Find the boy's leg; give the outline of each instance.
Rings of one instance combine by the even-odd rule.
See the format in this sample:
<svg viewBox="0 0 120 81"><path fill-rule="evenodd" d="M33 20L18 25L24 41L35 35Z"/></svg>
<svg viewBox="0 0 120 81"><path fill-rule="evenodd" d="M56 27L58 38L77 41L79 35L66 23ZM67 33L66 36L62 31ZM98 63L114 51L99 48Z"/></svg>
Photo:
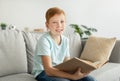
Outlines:
<svg viewBox="0 0 120 81"><path fill-rule="evenodd" d="M96 79L91 76L87 76L83 78L79 81L98 81Z"/></svg>
<svg viewBox="0 0 120 81"><path fill-rule="evenodd" d="M96 79L90 76L87 76L83 78L78 80L71 80L74 81L98 81Z"/></svg>
<svg viewBox="0 0 120 81"><path fill-rule="evenodd" d="M36 77L36 80L39 81L70 81L70 80L62 78L54 77L47 76L45 72L44 71Z"/></svg>

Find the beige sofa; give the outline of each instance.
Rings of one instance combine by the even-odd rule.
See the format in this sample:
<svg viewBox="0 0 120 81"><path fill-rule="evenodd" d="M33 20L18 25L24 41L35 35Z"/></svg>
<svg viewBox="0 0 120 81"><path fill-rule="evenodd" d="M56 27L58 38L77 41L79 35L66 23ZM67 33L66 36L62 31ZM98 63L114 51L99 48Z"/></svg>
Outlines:
<svg viewBox="0 0 120 81"><path fill-rule="evenodd" d="M42 34L42 33L23 32L16 30L2 30L4 31L0 31L0 81L36 81L31 73L33 66L33 60L34 52L37 41ZM90 75L95 77L98 81L120 81L120 41L118 40L117 40L116 44L112 52L112 54L110 58L110 62L106 64L106 65L101 68L94 71L90 73ZM70 42L70 49L71 57L75 57L75 56L79 57L82 50L84 46L85 42L81 42L79 36L76 34L74 34L73 30L69 30L71 31L66 31L64 34L69 38Z"/></svg>

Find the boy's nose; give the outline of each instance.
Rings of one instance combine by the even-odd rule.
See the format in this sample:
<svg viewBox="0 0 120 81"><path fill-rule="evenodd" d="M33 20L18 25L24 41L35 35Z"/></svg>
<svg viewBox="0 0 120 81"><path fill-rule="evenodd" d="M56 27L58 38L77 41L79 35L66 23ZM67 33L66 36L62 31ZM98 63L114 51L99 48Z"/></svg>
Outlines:
<svg viewBox="0 0 120 81"><path fill-rule="evenodd" d="M58 27L61 27L61 23L58 23Z"/></svg>

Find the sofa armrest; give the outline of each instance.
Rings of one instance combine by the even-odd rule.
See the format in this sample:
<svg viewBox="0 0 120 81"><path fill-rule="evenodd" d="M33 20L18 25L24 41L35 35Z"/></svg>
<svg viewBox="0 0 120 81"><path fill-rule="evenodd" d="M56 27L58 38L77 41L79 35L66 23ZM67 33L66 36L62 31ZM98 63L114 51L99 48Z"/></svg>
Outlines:
<svg viewBox="0 0 120 81"><path fill-rule="evenodd" d="M110 62L119 63L120 63L120 40L117 40L115 45L112 51L112 53L110 57Z"/></svg>

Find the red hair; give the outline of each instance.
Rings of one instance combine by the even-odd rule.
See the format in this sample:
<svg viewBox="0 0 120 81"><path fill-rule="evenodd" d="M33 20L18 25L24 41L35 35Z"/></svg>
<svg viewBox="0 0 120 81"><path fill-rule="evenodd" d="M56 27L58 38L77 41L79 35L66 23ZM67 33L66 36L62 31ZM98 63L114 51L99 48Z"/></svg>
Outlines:
<svg viewBox="0 0 120 81"><path fill-rule="evenodd" d="M64 14L65 16L65 12L61 9L57 7L52 7L54 8L49 8L46 13L46 17L45 15L46 19L46 22L49 22L49 19L55 15L56 14Z"/></svg>

